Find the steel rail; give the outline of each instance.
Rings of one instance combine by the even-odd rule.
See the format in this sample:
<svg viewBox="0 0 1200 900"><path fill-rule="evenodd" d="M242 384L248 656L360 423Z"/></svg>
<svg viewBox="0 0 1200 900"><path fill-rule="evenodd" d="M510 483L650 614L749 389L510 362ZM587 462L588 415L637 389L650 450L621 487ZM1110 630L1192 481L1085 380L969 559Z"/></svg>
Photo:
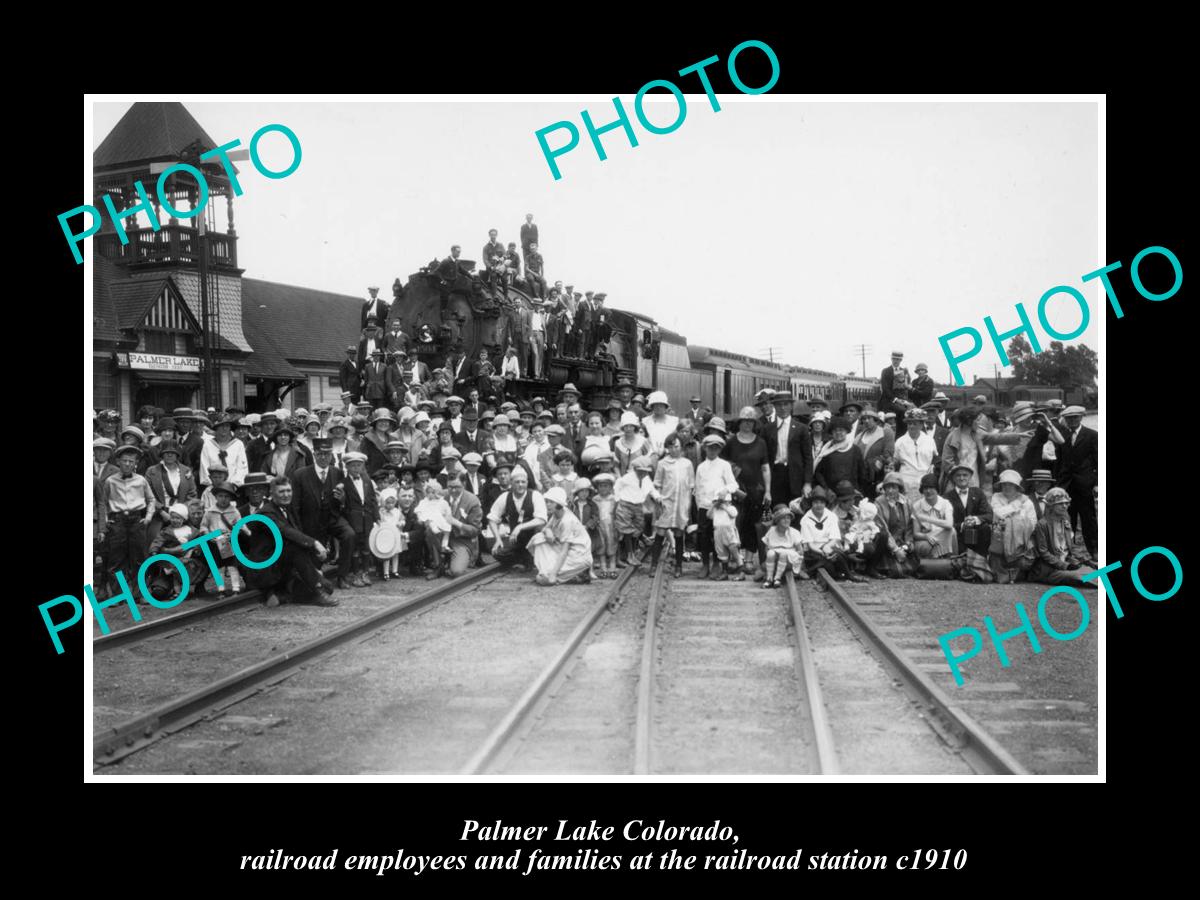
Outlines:
<svg viewBox="0 0 1200 900"><path fill-rule="evenodd" d="M886 635L825 571L821 570L818 577L824 578L835 608L865 644L875 649L877 658L898 681L910 698L922 709L937 732L957 751L976 773L988 775L1027 775L1031 774L978 723L964 710L955 704L924 672L917 668L901 648Z"/></svg>
<svg viewBox="0 0 1200 900"><path fill-rule="evenodd" d="M262 591L251 590L211 602L205 601L186 611L150 620L94 638L92 642L93 652L98 653L134 643L153 636L169 632L222 612L227 612L251 605L263 599Z"/></svg>
<svg viewBox="0 0 1200 900"><path fill-rule="evenodd" d="M492 563L395 604L291 650L277 655L189 693L123 723L93 734L93 761L96 766L109 765L220 710L232 705L296 673L306 664L355 639L440 601L478 586L503 574L504 570L496 563Z"/></svg>
<svg viewBox="0 0 1200 900"><path fill-rule="evenodd" d="M482 744L460 771L461 775L484 775L501 757L504 751L544 698L552 694L566 678L570 662L590 635L613 613L620 597L640 564L640 561L626 567L600 601L590 608L563 644L554 658L550 661L487 737Z"/></svg>
<svg viewBox="0 0 1200 900"><path fill-rule="evenodd" d="M663 590L667 553L661 555L654 573L648 604L644 632L643 649L638 688L635 738L634 775L649 775L653 767L653 709L657 634L658 606Z"/></svg>
<svg viewBox="0 0 1200 900"><path fill-rule="evenodd" d="M795 635L797 673L803 686L815 745L819 775L835 775L839 772L832 729L824 705L812 646L804 620L795 579L789 569L785 576L785 588Z"/></svg>

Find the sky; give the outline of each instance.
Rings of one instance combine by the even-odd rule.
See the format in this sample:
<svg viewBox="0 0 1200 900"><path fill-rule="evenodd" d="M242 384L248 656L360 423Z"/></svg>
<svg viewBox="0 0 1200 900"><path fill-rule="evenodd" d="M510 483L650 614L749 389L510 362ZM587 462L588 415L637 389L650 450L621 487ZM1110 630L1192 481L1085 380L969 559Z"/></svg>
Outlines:
<svg viewBox="0 0 1200 900"><path fill-rule="evenodd" d="M694 343L841 373L863 371L858 345L867 344L866 372L876 376L898 349L910 369L924 361L937 382L950 380L937 337L991 315L1001 331L1018 325L1015 303L1023 302L1035 322L1038 298L1056 284L1078 287L1092 304L1092 323L1078 341L1099 349L1097 325L1103 305L1098 281L1084 287L1080 277L1107 262L1098 257L1097 109L1095 103L848 103L721 95L717 113L702 94L687 97L687 117L675 132L658 136L643 129L623 96L640 145L631 148L621 128L602 136L608 159L599 161L580 119L587 108L597 126L616 118L611 97L535 102L184 102L215 142L243 141L267 123L283 123L295 132L304 151L299 169L285 179L267 180L247 162L238 164L245 193L233 202L240 263L251 277L362 296L375 284L390 301L390 285L460 243L465 258L478 260L490 227L517 243L525 212L536 216L548 278L607 293L607 305L647 314ZM563 178L553 179L534 132L561 120L573 121L582 133L579 147L557 159ZM132 103L94 103L94 147L99 144ZM989 348L961 366L966 381L994 375L1000 360ZM260 144L264 163L279 170L291 159L286 140L276 133ZM1050 321L1062 331L1074 330L1080 312L1061 297L1050 304ZM665 125L678 113L673 98L645 104L650 121ZM225 228L223 199L216 220ZM564 131L547 137L557 147Z"/></svg>

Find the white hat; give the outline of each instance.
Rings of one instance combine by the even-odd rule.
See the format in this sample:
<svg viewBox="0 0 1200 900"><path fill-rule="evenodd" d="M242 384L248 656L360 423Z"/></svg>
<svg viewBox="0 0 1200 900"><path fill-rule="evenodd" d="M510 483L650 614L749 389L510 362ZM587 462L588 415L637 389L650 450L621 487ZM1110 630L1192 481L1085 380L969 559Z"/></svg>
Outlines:
<svg viewBox="0 0 1200 900"><path fill-rule="evenodd" d="M549 489L544 493L543 497L545 501L553 502L561 506L567 506L567 499L565 491L560 487L555 486Z"/></svg>
<svg viewBox="0 0 1200 900"><path fill-rule="evenodd" d="M483 460L481 455L475 452L470 452L461 458L462 465L474 465L478 466L482 465Z"/></svg>
<svg viewBox="0 0 1200 900"><path fill-rule="evenodd" d="M348 463L353 462L367 462L367 454L356 451L351 451L343 454L342 458L344 462Z"/></svg>
<svg viewBox="0 0 1200 900"><path fill-rule="evenodd" d="M1084 407L1076 405L1072 405L1067 407L1060 412L1060 417L1081 416L1085 415L1086 411Z"/></svg>
<svg viewBox="0 0 1200 900"><path fill-rule="evenodd" d="M1006 484L1012 484L1019 488L1022 488L1022 478L1019 472L1009 469L1002 472L996 482L1001 485Z"/></svg>
<svg viewBox="0 0 1200 900"><path fill-rule="evenodd" d="M640 427L641 421L635 412L627 410L621 414L620 426L622 429L628 426Z"/></svg>
<svg viewBox="0 0 1200 900"><path fill-rule="evenodd" d="M241 423L248 426L252 425L259 424L261 420L260 414L255 413L251 413L241 418Z"/></svg>
<svg viewBox="0 0 1200 900"><path fill-rule="evenodd" d="M648 406L652 407L657 404L661 404L667 406L671 405L665 392L661 391L653 391L649 396L647 403Z"/></svg>
<svg viewBox="0 0 1200 900"><path fill-rule="evenodd" d="M189 516L189 510L186 504L180 503L176 503L170 506L169 511L172 514L177 515L186 521Z"/></svg>

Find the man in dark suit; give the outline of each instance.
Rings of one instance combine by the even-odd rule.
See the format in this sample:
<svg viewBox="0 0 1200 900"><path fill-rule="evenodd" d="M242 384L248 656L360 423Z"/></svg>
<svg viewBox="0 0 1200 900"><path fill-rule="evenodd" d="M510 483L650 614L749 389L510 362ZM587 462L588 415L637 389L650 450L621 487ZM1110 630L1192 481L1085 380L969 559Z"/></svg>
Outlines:
<svg viewBox="0 0 1200 900"><path fill-rule="evenodd" d="M387 404L387 390L386 371L382 361L382 351L378 348L371 352L371 359L364 368L361 377L363 398L372 404L373 408L377 409Z"/></svg>
<svg viewBox="0 0 1200 900"><path fill-rule="evenodd" d="M794 397L787 391L775 392L771 399L775 413L773 422L769 420L764 424L764 434L771 463L771 486L772 502L786 504L799 497L808 495L811 491L813 472L812 446L811 435L807 427L793 416Z"/></svg>
<svg viewBox="0 0 1200 900"><path fill-rule="evenodd" d="M279 530L283 543L279 558L267 569L242 568L248 587L267 593L267 607L279 606L281 593L286 597L298 586L319 606L337 606L340 602L332 597L332 585L321 576L318 565L328 554L324 545L303 532L298 526L291 508L293 488L290 481L283 475L270 480L270 497L255 508L252 500L247 507L253 513L267 517ZM261 561L269 557L275 548L275 540L269 528L262 522L253 522L246 526L250 531L249 535L239 535L239 547L244 555L253 560ZM261 477L254 479L255 493L261 495L261 481L268 477L260 473L250 473ZM248 475L247 486L252 483Z"/></svg>
<svg viewBox="0 0 1200 900"><path fill-rule="evenodd" d="M446 475L447 501L450 507L449 521L451 525L448 553L440 553L440 536L428 531L426 537L428 552L435 560L440 556L443 563L440 569L426 576L431 579L443 574L453 578L460 576L477 560L480 552L479 541L483 519L483 510L478 497L464 489L463 472Z"/></svg>
<svg viewBox="0 0 1200 900"><path fill-rule="evenodd" d="M405 378L404 366L406 355L403 350L388 354L385 370L385 387L387 402L391 408L398 409L404 405L404 400L407 389Z"/></svg>
<svg viewBox="0 0 1200 900"><path fill-rule="evenodd" d="M970 548L986 558L988 554L991 538L991 525L993 518L990 504L980 488L970 486L970 482L975 473L974 469L967 466L955 466L950 473L951 482L943 495L952 507L960 553ZM968 543L964 537L964 526L975 529L975 540Z"/></svg>
<svg viewBox="0 0 1200 900"><path fill-rule="evenodd" d="M582 407L576 402L572 402L567 408L567 421L564 427L566 433L562 440L562 446L572 451L575 456L577 468L580 468L579 462L583 449L586 444L587 430L583 418Z"/></svg>
<svg viewBox="0 0 1200 900"><path fill-rule="evenodd" d="M354 587L367 587L370 583L368 572L370 556L368 541L370 530L378 519L378 505L373 485L365 471L367 459L366 454L353 451L342 455L347 469L343 481L335 487L335 497L341 505L342 513L355 535L355 567L348 584Z"/></svg>
<svg viewBox="0 0 1200 900"><path fill-rule="evenodd" d="M342 506L335 496L335 487L344 480L343 471L332 464L332 438L314 438L314 464L299 469L292 474L293 493L293 510L301 528L307 535L330 546L336 546L338 551L336 584L339 589L349 588L355 545L355 533L341 513Z"/></svg>
<svg viewBox="0 0 1200 900"><path fill-rule="evenodd" d="M479 415L476 409L468 407L463 410L461 417L461 428L453 434L452 442L454 446L458 448L462 454L475 453L482 455L492 448L487 432L479 430Z"/></svg>
<svg viewBox="0 0 1200 900"><path fill-rule="evenodd" d="M592 291L587 291L582 300L577 306L574 323L574 328L576 339L577 356L585 359L590 358L594 343L593 333L596 310Z"/></svg>
<svg viewBox="0 0 1200 900"><path fill-rule="evenodd" d="M904 354L899 351L893 351L891 358L893 363L882 371L880 379L881 392L879 406L881 411L898 411L894 404L896 399L907 399L911 382L911 378L907 369L900 365Z"/></svg>
<svg viewBox="0 0 1200 900"><path fill-rule="evenodd" d="M358 401L360 394L360 375L357 363L357 356L358 348L352 345L346 348L346 357L339 366L339 381L342 388L349 391L354 402Z"/></svg>
<svg viewBox="0 0 1200 900"><path fill-rule="evenodd" d="M451 247L450 255L442 260L437 267L436 272L444 283L443 289L449 291L463 274L459 260L462 248L456 244Z"/></svg>
<svg viewBox="0 0 1200 900"><path fill-rule="evenodd" d="M526 285L531 297L545 299L547 295L547 285L544 275L544 259L538 249L538 245L535 240L525 251L524 255L525 277Z"/></svg>
<svg viewBox="0 0 1200 900"><path fill-rule="evenodd" d="M1098 549L1098 523L1093 492L1098 482L1098 432L1081 424L1085 410L1079 406L1069 406L1060 414L1059 429L1065 441L1057 450L1059 454L1058 485L1066 489L1070 497L1070 512L1073 524L1074 517L1078 515L1086 547L1090 556L1095 560Z"/></svg>
<svg viewBox="0 0 1200 900"><path fill-rule="evenodd" d="M525 215L525 223L520 226L520 237L523 254L527 255L530 251L531 245L538 243L539 239L538 226L533 223L533 214L529 213Z"/></svg>
<svg viewBox="0 0 1200 900"><path fill-rule="evenodd" d="M379 287L372 286L368 288L370 299L364 301L361 313L361 323L360 327L365 328L369 318L374 318L377 325L382 325L387 319L389 311L389 304L378 297Z"/></svg>
<svg viewBox="0 0 1200 900"><path fill-rule="evenodd" d="M266 412L261 415L259 423L260 433L247 444L246 452L248 467L251 472L259 471L264 458L275 449L274 433L279 423L275 412Z"/></svg>

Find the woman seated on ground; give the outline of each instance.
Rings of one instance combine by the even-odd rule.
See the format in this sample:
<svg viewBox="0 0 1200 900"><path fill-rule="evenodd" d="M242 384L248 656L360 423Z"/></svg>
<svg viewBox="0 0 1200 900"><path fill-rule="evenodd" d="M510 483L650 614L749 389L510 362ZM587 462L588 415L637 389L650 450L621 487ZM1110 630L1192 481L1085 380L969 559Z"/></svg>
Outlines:
<svg viewBox="0 0 1200 900"><path fill-rule="evenodd" d="M949 501L938 493L939 476L931 474L923 477L920 482L921 500L914 506L912 515L913 521L914 544L918 556L922 558L939 558L957 554L957 543L953 511Z"/></svg>
<svg viewBox="0 0 1200 900"><path fill-rule="evenodd" d="M1073 531L1071 527L1069 507L1070 499L1068 494L1063 488L1055 487L1045 493L1045 511L1034 532L1035 561L1029 571L1029 580L1050 585L1066 585L1076 587L1096 587L1096 579L1085 581L1085 577L1095 573L1095 561L1075 551Z"/></svg>
<svg viewBox="0 0 1200 900"><path fill-rule="evenodd" d="M800 531L803 554L803 567L819 590L825 590L824 584L816 574L821 569L826 569L836 579L848 579L855 582L861 582L867 580L853 573L843 548L837 517L827 510L827 494L821 486L813 487L809 499L811 507L800 520Z"/></svg>
<svg viewBox="0 0 1200 900"><path fill-rule="evenodd" d="M568 508L568 497L561 487L551 487L544 495L548 519L544 528L529 541L528 550L532 553L537 572L535 581L542 586L569 582L590 583L593 561L591 537L579 520Z"/></svg>
<svg viewBox="0 0 1200 900"><path fill-rule="evenodd" d="M988 561L997 583L1003 584L1024 582L1034 559L1034 543L1033 536L1037 521L1032 501L1022 492L1020 472L1010 469L1001 473L998 480L999 493L993 493L991 499L993 519Z"/></svg>
<svg viewBox="0 0 1200 900"><path fill-rule="evenodd" d="M880 532L876 539L874 553L867 558L866 575L877 578L902 578L914 575L919 565L916 551L912 512L906 493L906 483L901 473L891 472L884 477L876 503L877 511L876 517Z"/></svg>

